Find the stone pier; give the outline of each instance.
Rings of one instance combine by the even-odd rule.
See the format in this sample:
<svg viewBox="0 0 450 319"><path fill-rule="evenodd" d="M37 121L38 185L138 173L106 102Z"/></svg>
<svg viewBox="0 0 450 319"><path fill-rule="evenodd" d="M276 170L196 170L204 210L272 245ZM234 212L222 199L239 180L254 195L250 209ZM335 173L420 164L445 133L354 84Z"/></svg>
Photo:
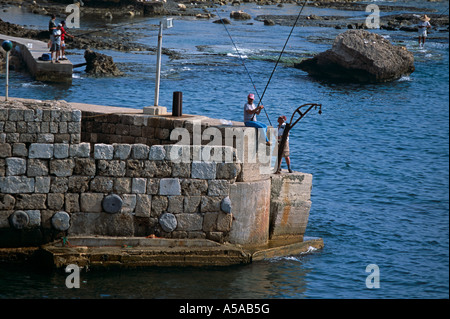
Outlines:
<svg viewBox="0 0 450 319"><path fill-rule="evenodd" d="M58 63L52 63L49 61L42 61L38 59L45 53L50 53L46 42L29 39L14 37L8 35L0 34L0 43L6 40L10 40L14 45L13 49L10 53L15 53L19 55L26 65L29 72L36 80L40 81L72 83L73 64L68 60L63 60Z"/></svg>
<svg viewBox="0 0 450 319"><path fill-rule="evenodd" d="M322 240L304 241L311 202L312 175L302 172L273 174L271 168L272 162L257 161L260 157L276 150L258 144L256 159L250 155L256 151L252 144L257 137L255 128L246 128L240 121L223 126L219 120L193 115L174 117L170 115L146 115L142 110L75 103L65 103L66 107L58 109L42 108L37 101L12 98L12 104L0 104L0 247L15 248L44 245L55 265L58 254L69 263L68 249L77 256L85 256L79 248L87 245L92 257L95 250L104 248L102 243L94 238L123 238L124 246L131 246L145 256L143 264L167 264L162 261L169 248L178 250L168 264L179 265L190 256L196 261L191 264L209 264L208 255L219 264L245 263L252 260L254 253L257 257L296 253L323 246ZM136 254L135 250L123 251L117 246L125 266L129 254ZM117 251L107 250L117 258ZM18 109L15 102L26 106Z"/></svg>

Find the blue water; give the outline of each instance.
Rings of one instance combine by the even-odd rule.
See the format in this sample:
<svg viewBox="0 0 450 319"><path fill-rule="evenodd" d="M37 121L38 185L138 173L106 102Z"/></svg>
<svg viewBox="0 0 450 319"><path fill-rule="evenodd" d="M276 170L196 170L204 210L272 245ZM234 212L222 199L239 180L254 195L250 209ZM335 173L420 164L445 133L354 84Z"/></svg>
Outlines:
<svg viewBox="0 0 450 319"><path fill-rule="evenodd" d="M416 72L392 83L366 85L329 83L312 79L306 73L282 63L277 68L262 101L273 124L281 113L289 116L295 108L305 103L323 103L323 115L311 112L291 132L291 159L295 170L313 174L312 206L306 235L323 238L325 246L322 250L303 255L272 259L245 266L214 269L157 269L98 272L81 272L81 289L66 289L64 273L2 267L0 274L0 298L290 298L294 299L323 298L449 298L449 48L448 33L434 33L442 39L429 40L425 49L418 49L414 33L376 31L395 43L404 45L414 53ZM175 17L173 29L164 30L163 46L180 52L185 58L172 61L163 56L160 105L171 107L173 91L183 91L183 112L242 122L242 107L249 92L256 92L223 26L207 20ZM61 99L69 101L137 108L154 104L155 55L144 52L127 53L101 51L111 56L127 74L119 78L94 78L86 76L81 69L74 74L73 84L69 87L35 82L26 74L11 73L10 96L41 99ZM267 27L256 21L252 23L234 21L228 28L261 95L291 28L279 26ZM336 35L343 31L330 28L301 27L295 30L286 48L284 59L296 59L329 49ZM146 32L129 26L128 31L135 32L137 41L152 46L156 44L156 19L140 19L140 26L149 26ZM297 13L299 6L276 7L247 5L252 15L275 13L279 11ZM366 288L366 267L376 263L380 272L380 288ZM84 63L83 51L72 49L71 62ZM446 4L433 4L439 10L445 9ZM258 119L269 124L263 112ZM228 7L220 15L227 18Z"/></svg>

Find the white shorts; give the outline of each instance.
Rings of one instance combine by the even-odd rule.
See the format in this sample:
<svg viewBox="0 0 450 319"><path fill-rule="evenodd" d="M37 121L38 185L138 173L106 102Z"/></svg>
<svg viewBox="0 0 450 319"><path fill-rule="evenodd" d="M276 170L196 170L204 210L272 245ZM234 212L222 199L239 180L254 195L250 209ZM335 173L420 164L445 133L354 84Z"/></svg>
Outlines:
<svg viewBox="0 0 450 319"><path fill-rule="evenodd" d="M419 30L419 37L427 37L427 30L426 29L424 30Z"/></svg>

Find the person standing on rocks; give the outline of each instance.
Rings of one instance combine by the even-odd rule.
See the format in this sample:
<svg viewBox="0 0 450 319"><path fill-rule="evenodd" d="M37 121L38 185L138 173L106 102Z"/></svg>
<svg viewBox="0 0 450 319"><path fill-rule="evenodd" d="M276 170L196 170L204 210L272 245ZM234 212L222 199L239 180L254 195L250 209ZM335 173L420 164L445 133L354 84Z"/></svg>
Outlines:
<svg viewBox="0 0 450 319"><path fill-rule="evenodd" d="M261 111L264 107L263 105L259 105L257 108L254 104L254 94L249 94L247 98L247 102L244 106L244 123L246 127L249 127L262 128L264 133L264 136L266 140L266 145L270 145L270 143L267 137L267 125L256 120L256 115L259 115Z"/></svg>
<svg viewBox="0 0 450 319"><path fill-rule="evenodd" d="M61 21L61 56L61 60L67 60L67 58L65 56L65 47L66 49L65 38L66 36L71 37L73 40L74 36L71 35L67 33L67 32L65 29L65 21Z"/></svg>
<svg viewBox="0 0 450 319"><path fill-rule="evenodd" d="M430 27L431 29L430 18L425 15L419 20L423 21L419 24L419 36L418 38L419 46L423 47L425 44L426 39L427 35L427 31Z"/></svg>

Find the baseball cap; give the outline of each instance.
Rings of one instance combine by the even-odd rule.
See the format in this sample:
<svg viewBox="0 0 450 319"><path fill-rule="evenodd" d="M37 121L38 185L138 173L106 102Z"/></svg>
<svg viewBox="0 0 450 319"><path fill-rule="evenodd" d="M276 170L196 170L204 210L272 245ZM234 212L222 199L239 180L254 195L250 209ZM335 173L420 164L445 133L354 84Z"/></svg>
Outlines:
<svg viewBox="0 0 450 319"><path fill-rule="evenodd" d="M253 101L254 99L254 94L250 93L248 96L248 98L252 99Z"/></svg>

